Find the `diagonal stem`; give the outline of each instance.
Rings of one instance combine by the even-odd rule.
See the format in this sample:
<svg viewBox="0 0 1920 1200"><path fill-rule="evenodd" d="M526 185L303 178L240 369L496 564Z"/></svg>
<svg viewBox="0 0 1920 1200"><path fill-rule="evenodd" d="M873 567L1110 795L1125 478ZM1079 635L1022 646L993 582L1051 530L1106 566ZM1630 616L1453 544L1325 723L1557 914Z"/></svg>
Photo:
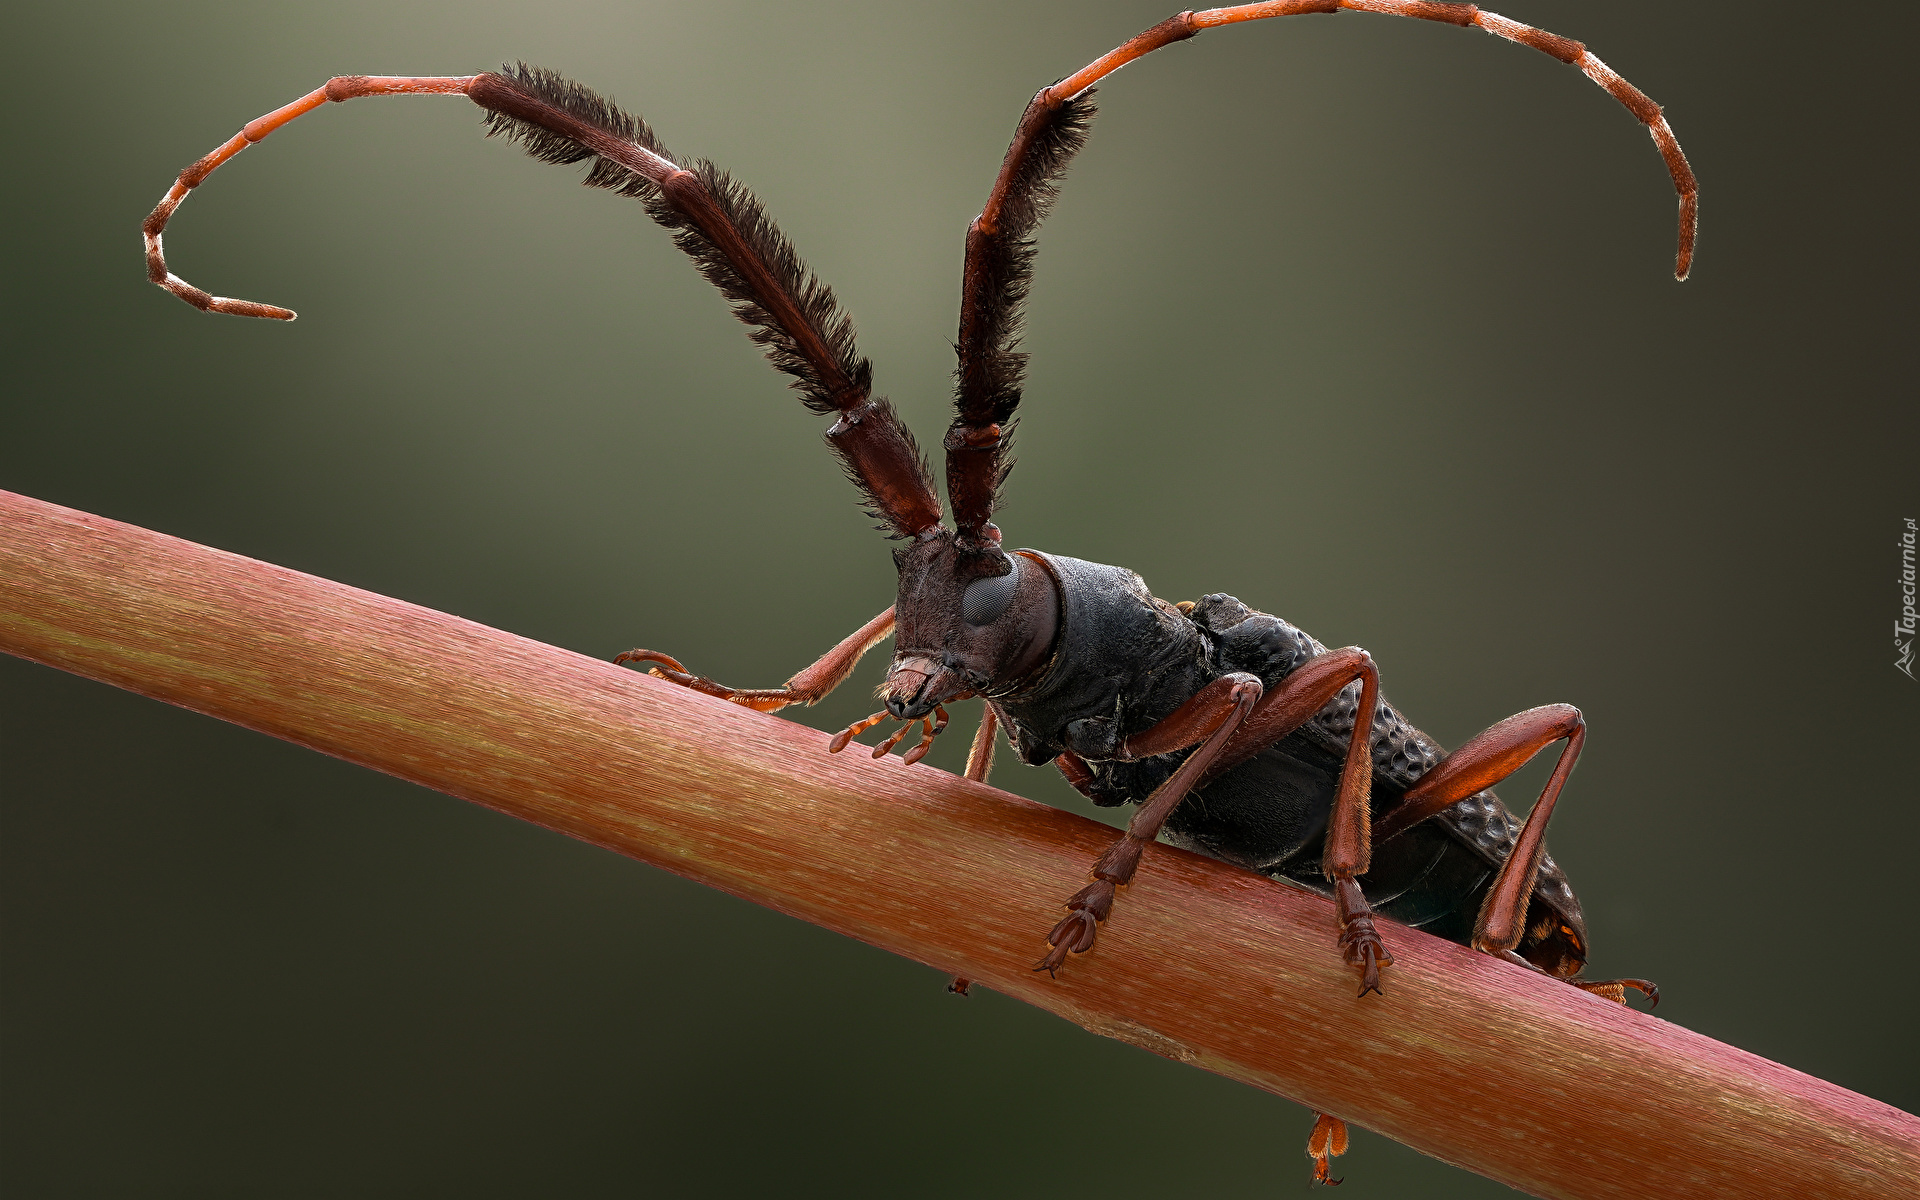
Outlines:
<svg viewBox="0 0 1920 1200"><path fill-rule="evenodd" d="M1920 1120L1881 1103L1446 942L1386 923L1395 963L1390 995L1355 1001L1345 965L1330 950L1331 902L1168 847L1150 846L1124 909L1093 953L1057 982L1027 973L1058 896L1072 889L1112 836L1107 828L929 768L826 752L822 734L601 662L410 604L24 497L0 491L0 648L345 758L607 847L1015 996L1100 1033L1283 1095L1532 1193L1564 1197L1889 1196L1920 1193Z"/></svg>

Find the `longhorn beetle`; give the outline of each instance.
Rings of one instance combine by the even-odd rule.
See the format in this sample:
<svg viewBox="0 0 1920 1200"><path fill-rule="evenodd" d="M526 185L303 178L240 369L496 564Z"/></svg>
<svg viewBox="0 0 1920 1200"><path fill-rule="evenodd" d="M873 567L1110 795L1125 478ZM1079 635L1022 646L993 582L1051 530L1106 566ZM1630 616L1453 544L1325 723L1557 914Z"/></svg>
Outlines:
<svg viewBox="0 0 1920 1200"><path fill-rule="evenodd" d="M1359 976L1359 997L1379 992L1391 956L1373 919L1377 913L1624 1003L1627 987L1657 1001L1657 988L1643 979L1581 980L1588 947L1580 905L1544 845L1545 826L1585 739L1580 711L1557 703L1507 717L1449 755L1384 700L1371 656L1357 646L1330 651L1298 628L1222 593L1170 605L1129 570L1031 550L1006 551L991 517L1010 466L1010 435L1022 393L1021 310L1031 282L1035 232L1090 129L1095 84L1126 63L1212 27L1273 17L1357 10L1479 28L1574 65L1647 125L1679 192L1678 280L1689 274L1697 220L1695 179L1659 107L1575 42L1463 4L1401 0L1280 0L1173 16L1042 91L1026 107L984 207L967 229L953 419L942 441L952 525L946 525L926 461L887 400L872 395L870 363L856 352L853 326L750 193L710 162L676 159L644 122L556 73L523 65L466 77L342 77L255 122L184 171L143 225L151 280L204 311L291 320L289 309L212 296L168 272L161 247L163 228L189 192L238 151L323 103L379 95L461 94L485 110L484 126L551 164L592 161L585 183L637 199L717 288L810 410L836 418L825 437L872 513L896 541L897 601L779 688L735 689L693 674L666 653L635 649L617 657L672 682L764 712L817 701L846 679L862 655L891 634L897 648L880 694L885 709L833 736L830 752L889 717L904 723L872 752L887 754L919 723L920 736L904 757L918 762L947 723L946 704L976 697L985 703L965 774L985 780L1000 726L1025 764L1052 764L1096 805L1139 805L1124 835L1093 865L1090 883L1069 899L1035 969L1053 972L1094 947L1098 931L1154 838L1327 893L1336 901L1339 951ZM1488 789L1557 741L1560 760L1523 826ZM1320 1115L1308 1145L1319 1181L1347 1141L1343 1123ZM1365 754L1350 750L1354 730L1366 729Z"/></svg>

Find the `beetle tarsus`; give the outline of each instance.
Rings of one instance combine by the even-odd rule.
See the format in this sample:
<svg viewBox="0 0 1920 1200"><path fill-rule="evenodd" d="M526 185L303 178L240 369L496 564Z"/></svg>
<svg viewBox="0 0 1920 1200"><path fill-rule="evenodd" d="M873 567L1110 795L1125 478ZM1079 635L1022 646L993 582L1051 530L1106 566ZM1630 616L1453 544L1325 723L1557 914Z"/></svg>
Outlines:
<svg viewBox="0 0 1920 1200"><path fill-rule="evenodd" d="M1371 914L1357 881L1348 878L1336 880L1336 905L1342 932L1337 944L1346 962L1361 969L1363 982L1357 997L1363 997L1370 992L1383 995L1378 969L1393 962L1373 922Z"/></svg>
<svg viewBox="0 0 1920 1200"><path fill-rule="evenodd" d="M614 658L613 662L617 665L640 662L651 662L665 665L669 670L683 674L689 674L684 666L670 656L642 648L636 648L621 653Z"/></svg>
<svg viewBox="0 0 1920 1200"><path fill-rule="evenodd" d="M1363 997L1370 992L1383 995L1379 968L1391 964L1393 960L1369 918L1362 916L1348 923L1338 943L1346 962L1361 969L1363 982L1357 997Z"/></svg>
<svg viewBox="0 0 1920 1200"><path fill-rule="evenodd" d="M1085 953L1093 947L1098 933L1098 921L1093 913L1084 908L1074 908L1067 917L1062 919L1047 936L1049 951L1033 969L1047 971L1050 977L1057 978L1057 972L1070 956Z"/></svg>
<svg viewBox="0 0 1920 1200"><path fill-rule="evenodd" d="M1382 958L1383 951L1376 941L1359 943L1357 952L1360 961L1356 964L1362 967L1362 983L1356 998L1362 998L1369 993L1384 995L1380 981L1379 967L1390 961L1390 958ZM1349 962L1354 960L1354 951L1349 949Z"/></svg>
<svg viewBox="0 0 1920 1200"><path fill-rule="evenodd" d="M1095 879L1068 901L1069 915L1061 920L1048 935L1049 952L1034 969L1046 969L1053 978L1069 956L1084 954L1092 948L1097 937L1098 927L1110 916L1117 893L1116 881L1096 875Z"/></svg>
<svg viewBox="0 0 1920 1200"><path fill-rule="evenodd" d="M1070 910L1084 911L1091 915L1096 923L1103 923L1110 917L1117 891L1116 882L1103 877L1098 877L1070 899L1067 906Z"/></svg>
<svg viewBox="0 0 1920 1200"><path fill-rule="evenodd" d="M663 653L638 648L618 654L613 660L613 664L653 663L646 674L703 694L726 700L765 713L771 713L797 702L810 702L793 693L790 688L764 689L736 689L693 674L675 659Z"/></svg>
<svg viewBox="0 0 1920 1200"><path fill-rule="evenodd" d="M1348 1131L1344 1121L1326 1114L1316 1112L1316 1122L1309 1138L1307 1153L1314 1164L1313 1182L1336 1187L1344 1181L1330 1177L1330 1159L1344 1154L1348 1147Z"/></svg>
<svg viewBox="0 0 1920 1200"><path fill-rule="evenodd" d="M1622 978L1602 981L1568 980L1572 985L1590 993L1626 1006L1626 990L1630 988L1644 994L1650 1008L1656 1007L1659 999L1659 988L1653 982L1642 979Z"/></svg>

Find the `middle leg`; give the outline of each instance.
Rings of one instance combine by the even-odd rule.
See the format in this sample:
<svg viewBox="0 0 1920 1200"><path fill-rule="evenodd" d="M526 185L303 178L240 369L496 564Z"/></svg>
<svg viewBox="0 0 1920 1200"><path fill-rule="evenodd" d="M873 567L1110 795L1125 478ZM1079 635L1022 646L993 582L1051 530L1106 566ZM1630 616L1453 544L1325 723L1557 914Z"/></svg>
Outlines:
<svg viewBox="0 0 1920 1200"><path fill-rule="evenodd" d="M1345 1154L1348 1148L1349 1136L1345 1122L1328 1114L1315 1112L1316 1121L1309 1137L1307 1155L1314 1163L1313 1182L1331 1186L1339 1186L1343 1181L1330 1176L1330 1159Z"/></svg>
<svg viewBox="0 0 1920 1200"><path fill-rule="evenodd" d="M1341 933L1338 944L1346 961L1361 972L1360 996L1380 992L1380 968L1393 962L1377 930L1359 881L1371 864L1370 800L1372 773L1371 735L1380 689L1377 670L1369 654L1357 646L1317 654L1284 678L1231 740L1219 766L1222 770L1248 758L1303 726L1345 689L1358 682L1360 697L1323 848L1322 869L1333 887Z"/></svg>

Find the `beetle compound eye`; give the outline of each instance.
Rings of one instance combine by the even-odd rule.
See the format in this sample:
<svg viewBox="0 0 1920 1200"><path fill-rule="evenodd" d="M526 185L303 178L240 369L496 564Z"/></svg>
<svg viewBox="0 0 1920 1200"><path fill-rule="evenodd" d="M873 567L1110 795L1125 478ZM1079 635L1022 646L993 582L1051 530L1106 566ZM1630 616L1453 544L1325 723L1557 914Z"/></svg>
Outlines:
<svg viewBox="0 0 1920 1200"><path fill-rule="evenodd" d="M984 626L998 619L1006 611L1017 589L1020 577L1020 566L1016 558L1011 571L1004 575L979 579L968 586L962 597L962 616L966 623L973 626Z"/></svg>

